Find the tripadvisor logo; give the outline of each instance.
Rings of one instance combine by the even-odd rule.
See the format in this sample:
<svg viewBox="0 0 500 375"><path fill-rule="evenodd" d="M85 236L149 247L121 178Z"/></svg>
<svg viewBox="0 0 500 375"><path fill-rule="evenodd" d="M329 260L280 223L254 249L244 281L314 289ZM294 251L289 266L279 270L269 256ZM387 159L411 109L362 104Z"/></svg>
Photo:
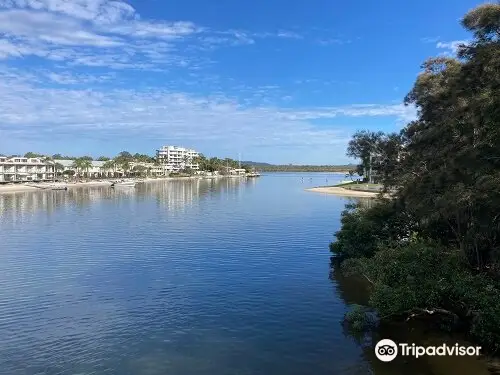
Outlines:
<svg viewBox="0 0 500 375"><path fill-rule="evenodd" d="M419 346L414 344L402 343L397 344L393 341L389 339L383 339L378 342L375 347L375 354L380 361L389 362L395 359L398 355L405 356L411 356L417 358L424 356L479 356L480 354L481 347L469 346L460 346L458 343L452 346L448 346L446 343L438 346Z"/></svg>

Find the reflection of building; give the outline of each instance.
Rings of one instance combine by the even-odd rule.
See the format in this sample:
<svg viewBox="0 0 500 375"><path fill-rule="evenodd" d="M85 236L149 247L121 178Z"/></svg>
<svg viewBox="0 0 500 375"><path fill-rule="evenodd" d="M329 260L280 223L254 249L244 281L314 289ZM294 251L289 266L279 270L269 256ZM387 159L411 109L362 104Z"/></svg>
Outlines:
<svg viewBox="0 0 500 375"><path fill-rule="evenodd" d="M50 180L54 178L54 162L45 160L41 158L10 157L4 157L0 156L0 182L38 181Z"/></svg>
<svg viewBox="0 0 500 375"><path fill-rule="evenodd" d="M168 209L169 213L174 214L194 205L201 199L220 199L221 197L238 195L242 187L255 184L255 180L250 180L235 178L224 178L222 179L186 179L167 181L156 181L137 185L136 189L111 189L107 186L86 186L71 188L66 192L60 192L49 190L41 190L8 194L0 194L0 219L8 219L15 220L40 210L52 212L61 207L69 205L84 206L104 200L114 200L129 204L134 204L134 197L139 200L155 199L158 204Z"/></svg>
<svg viewBox="0 0 500 375"><path fill-rule="evenodd" d="M176 146L162 146L157 152L157 159L160 164L166 167L167 172L177 172L183 169L188 169L199 170L199 165L193 161L194 159L199 156L198 152L194 150Z"/></svg>

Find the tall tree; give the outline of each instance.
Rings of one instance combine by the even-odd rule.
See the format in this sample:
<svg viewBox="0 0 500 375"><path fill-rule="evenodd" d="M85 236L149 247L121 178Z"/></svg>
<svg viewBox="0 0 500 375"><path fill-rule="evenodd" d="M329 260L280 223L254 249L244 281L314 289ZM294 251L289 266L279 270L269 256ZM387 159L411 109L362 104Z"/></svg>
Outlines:
<svg viewBox="0 0 500 375"><path fill-rule="evenodd" d="M357 171L359 175L370 178L370 171L373 171L373 160L380 152L380 144L384 136L384 132L372 132L363 130L355 133L348 145L347 152L347 156L361 160L361 163L358 167Z"/></svg>

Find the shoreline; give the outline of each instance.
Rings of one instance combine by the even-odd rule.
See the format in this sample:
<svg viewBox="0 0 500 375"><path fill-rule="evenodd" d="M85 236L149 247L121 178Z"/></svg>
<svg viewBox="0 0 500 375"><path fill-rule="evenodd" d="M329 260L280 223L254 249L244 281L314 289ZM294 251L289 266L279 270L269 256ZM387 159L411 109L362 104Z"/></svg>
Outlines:
<svg viewBox="0 0 500 375"><path fill-rule="evenodd" d="M81 182L45 182L37 183L23 182L11 184L0 185L0 195L5 194L26 192L47 191L51 191L50 187L67 187L67 191L76 188L87 187L110 186L115 179L111 179L107 180L101 180ZM165 177L146 179L137 179L131 178L122 180L129 181L134 181L137 183L145 183L165 181L185 180L204 179L237 178L234 176L218 176L216 177ZM121 180L120 178L115 180Z"/></svg>
<svg viewBox="0 0 500 375"><path fill-rule="evenodd" d="M379 192L373 192L359 191L347 189L340 187L315 187L311 188L304 189L307 191L319 193L329 194L348 197L369 197L374 198L379 197Z"/></svg>

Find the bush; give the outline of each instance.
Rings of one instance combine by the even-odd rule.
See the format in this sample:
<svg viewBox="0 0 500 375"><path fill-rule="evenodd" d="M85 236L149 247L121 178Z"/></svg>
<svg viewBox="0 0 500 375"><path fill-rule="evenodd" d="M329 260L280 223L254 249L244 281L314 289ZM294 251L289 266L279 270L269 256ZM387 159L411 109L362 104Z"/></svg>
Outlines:
<svg viewBox="0 0 500 375"><path fill-rule="evenodd" d="M344 316L344 323L352 330L356 332L361 332L367 329L375 326L377 322L374 315L367 307L359 305L353 305L350 311L347 312Z"/></svg>
<svg viewBox="0 0 500 375"><path fill-rule="evenodd" d="M483 345L494 351L500 350L500 289L498 283L484 274L474 274L468 267L463 256L458 249L450 249L425 241L411 241L406 244L390 246L379 250L372 258L358 258L345 263L342 268L364 275L374 285L369 304L381 315L382 319L392 319L398 316L414 318L430 318L449 327L461 326L466 329L467 333Z"/></svg>
<svg viewBox="0 0 500 375"><path fill-rule="evenodd" d="M382 200L370 208L364 208L359 205L348 205L342 215L341 219L342 227L335 235L336 241L330 244L330 251L341 260L352 258L367 257L373 256L380 245L385 243L400 242L404 242L410 238L412 231L412 220L400 208L400 202L389 200Z"/></svg>

